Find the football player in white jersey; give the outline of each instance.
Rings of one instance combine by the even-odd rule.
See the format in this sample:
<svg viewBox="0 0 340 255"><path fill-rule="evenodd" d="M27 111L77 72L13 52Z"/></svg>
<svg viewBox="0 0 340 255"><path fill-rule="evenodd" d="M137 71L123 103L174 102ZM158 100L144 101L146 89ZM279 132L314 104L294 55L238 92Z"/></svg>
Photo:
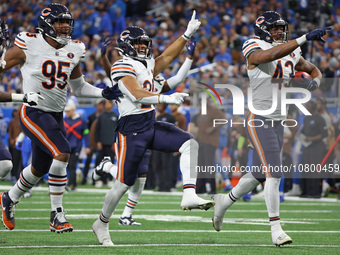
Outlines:
<svg viewBox="0 0 340 255"><path fill-rule="evenodd" d="M109 221L111 216L123 195L137 181L138 169L147 149L159 150L165 152L181 152L180 166L183 176L183 196L181 204L182 209L208 209L215 204L211 201L202 199L196 195L196 176L194 168L197 164L198 148L197 142L191 138L190 134L183 131L174 125L164 122L156 122L155 117L155 112L153 104L163 103L174 104L180 104L183 100L184 93L174 93L170 95L154 95L154 77L168 66L182 51L186 43L199 27L200 23L195 17L195 10L188 26L186 32L173 43L155 60L152 55L152 42L143 29L136 27L129 27L121 33L117 40L117 48L123 57L112 65L111 72L111 78L113 82L117 82L124 96L118 106L120 115L117 126L118 154L118 167L116 181L111 189L107 192L100 216L93 224L92 228L101 245L113 246L109 232Z"/></svg>
<svg viewBox="0 0 340 255"><path fill-rule="evenodd" d="M120 91L115 88L106 87L103 91L85 82L80 65L80 60L85 54L85 45L78 41L71 41L74 21L70 12L63 4L50 4L42 10L38 18L38 28L40 33L20 32L15 39L15 45L7 51L5 58L6 64L0 71L3 71L20 64L23 78L23 93L32 92L40 93L44 98L38 105L34 106L24 103L20 111L20 120L23 131L32 140L32 163L21 172L19 181L7 192L1 193L2 220L6 228L11 230L15 228L14 205L18 203L21 196L35 185L45 173L49 173L49 188L51 200L51 210L50 230L60 233L74 230L72 225L67 220L62 205L62 197L67 181L66 167L68 163L70 152L70 147L66 135L63 119L63 112L66 102L68 84L74 95L85 97L103 97L112 100L121 95Z"/></svg>
<svg viewBox="0 0 340 255"><path fill-rule="evenodd" d="M119 220L119 225L141 225L141 223L135 221L132 217L133 211L139 200L145 185L149 165L150 155L150 151L147 150L138 168L138 173L136 182L131 187L128 192L128 198L123 212ZM188 56L176 74L168 79L166 79L159 73L154 79L154 89L153 93L158 94L167 92L174 88L182 82L184 81L191 67L196 45L195 37L194 36L190 38L190 42L186 44ZM115 179L117 175L117 166L112 163L110 157L108 157L103 159L101 163L93 170L93 179L97 180L105 173L110 173ZM102 53L102 58L105 71L109 76L111 67L108 59L105 54L107 45L110 43L111 38L106 38L103 42L101 47Z"/></svg>
<svg viewBox="0 0 340 255"><path fill-rule="evenodd" d="M259 121L267 124L262 125L254 124L246 128L247 135L255 150L253 160L253 165L258 166L261 171L255 171L245 174L240 180L237 186L232 189L228 195L217 194L213 198L216 204L214 210L213 225L216 231L220 231L223 223L223 218L227 209L238 199L252 190L259 184L265 181L264 195L271 227L272 240L274 245L279 246L292 243L292 239L282 230L280 222L279 211L279 185L282 172L270 171L270 167L282 166L281 157L281 152L283 141L283 127L280 122L287 117L281 115L280 91L283 86L289 86L289 82L294 76L295 71L304 71L310 74L314 80L308 80L300 86L312 91L319 87L322 75L319 69L313 64L305 60L300 53L300 46L308 41L315 40L325 42L322 38L326 33L329 28L319 29L310 32L294 40L287 41L288 25L278 12L268 11L259 16L255 22L254 27L255 37L245 42L243 46L243 53L247 61L247 71L253 93L253 104L255 109L260 110L267 110L271 108L272 104L272 87L278 86L278 105L276 110L271 114L261 116L251 113L247 118L247 122Z"/></svg>
<svg viewBox="0 0 340 255"><path fill-rule="evenodd" d="M44 98L38 94L34 92L23 94L9 93L0 91L0 102L22 102L27 103L30 105L37 105L39 100ZM12 161L12 157L0 137L0 181L2 181L5 176L9 173L13 166ZM11 41L9 32L7 24L2 20L0 18L0 51L4 52L6 52L8 47L10 47ZM0 65L2 68L6 66L6 63L4 59L4 55L1 55Z"/></svg>

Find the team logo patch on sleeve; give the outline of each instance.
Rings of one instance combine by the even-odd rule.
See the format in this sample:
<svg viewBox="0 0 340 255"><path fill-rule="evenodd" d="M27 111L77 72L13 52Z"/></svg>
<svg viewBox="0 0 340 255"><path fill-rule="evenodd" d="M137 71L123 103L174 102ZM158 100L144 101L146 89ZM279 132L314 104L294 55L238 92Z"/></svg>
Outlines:
<svg viewBox="0 0 340 255"><path fill-rule="evenodd" d="M67 56L68 58L73 59L74 58L74 54L72 53L68 53Z"/></svg>

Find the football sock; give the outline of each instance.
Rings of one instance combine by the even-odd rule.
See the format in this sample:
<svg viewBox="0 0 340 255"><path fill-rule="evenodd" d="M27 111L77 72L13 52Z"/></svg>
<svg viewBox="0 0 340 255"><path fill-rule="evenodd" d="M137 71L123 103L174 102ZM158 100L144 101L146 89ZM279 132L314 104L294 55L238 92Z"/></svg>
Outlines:
<svg viewBox="0 0 340 255"><path fill-rule="evenodd" d="M30 165L23 169L24 170L20 173L20 177L16 184L11 188L9 192L9 196L13 202L18 202L21 196L33 187L41 178L34 175L31 171L31 165Z"/></svg>
<svg viewBox="0 0 340 255"><path fill-rule="evenodd" d="M117 177L117 165L115 165L110 162L107 162L103 164L103 171L112 175L112 176L115 180ZM102 177L98 175L97 175L95 170L94 172L93 170L93 178L94 180L98 180Z"/></svg>
<svg viewBox="0 0 340 255"><path fill-rule="evenodd" d="M113 164L105 164L104 168L105 167L107 167L107 172L111 174L114 179L118 178L117 177L117 173L118 169L117 165Z"/></svg>
<svg viewBox="0 0 340 255"><path fill-rule="evenodd" d="M198 142L193 139L189 139L191 140L188 140L180 147L179 152L181 153L180 160L180 167L182 174L183 182L183 186L188 185L196 185L197 174L196 171L195 167L197 166L198 156Z"/></svg>
<svg viewBox="0 0 340 255"><path fill-rule="evenodd" d="M226 208L228 208L241 197L253 190L254 188L260 184L260 183L249 171L248 173L241 177L238 184L225 196L225 204Z"/></svg>
<svg viewBox="0 0 340 255"><path fill-rule="evenodd" d="M132 213L140 198L146 182L146 177L138 177L134 185L132 186L131 187L128 192L128 199L125 208L123 212L122 217L131 217Z"/></svg>
<svg viewBox="0 0 340 255"><path fill-rule="evenodd" d="M104 200L104 204L101 213L100 218L102 222L107 223L110 218L123 195L125 194L128 189L128 185L124 184L117 180L114 184L112 188L107 192Z"/></svg>
<svg viewBox="0 0 340 255"><path fill-rule="evenodd" d="M279 196L279 192L280 178L274 178L270 177L272 178L266 178L266 181L264 189L264 196L271 225L272 232L278 231L282 231L282 229L280 225L279 210L280 202Z"/></svg>
<svg viewBox="0 0 340 255"><path fill-rule="evenodd" d="M53 159L52 163L50 168L48 181L49 185L49 189L51 201L51 207L52 211L55 211L57 207L62 207L62 203L63 193L64 193L67 182L67 173L66 169L68 162L64 162L57 160Z"/></svg>

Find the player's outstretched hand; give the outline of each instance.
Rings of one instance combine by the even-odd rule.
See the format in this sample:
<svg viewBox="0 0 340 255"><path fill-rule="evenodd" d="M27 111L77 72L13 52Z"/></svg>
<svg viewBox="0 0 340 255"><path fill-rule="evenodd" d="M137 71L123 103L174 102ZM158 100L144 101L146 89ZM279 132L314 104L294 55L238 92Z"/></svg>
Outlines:
<svg viewBox="0 0 340 255"><path fill-rule="evenodd" d="M188 53L189 56L193 56L195 51L196 44L196 40L194 36L193 35L190 39L190 42L186 44L186 46Z"/></svg>
<svg viewBox="0 0 340 255"><path fill-rule="evenodd" d="M173 104L179 105L184 101L184 97L186 97L190 95L186 93L177 93L177 92L170 95L160 95L159 100L160 103Z"/></svg>
<svg viewBox="0 0 340 255"><path fill-rule="evenodd" d="M107 87L102 90L102 95L105 99L110 100L115 100L119 102L120 102L120 97L123 97L123 93L119 90L118 85L119 84L117 84L112 87L107 86Z"/></svg>
<svg viewBox="0 0 340 255"><path fill-rule="evenodd" d="M325 43L325 40L321 37L324 36L327 32L328 31L332 30L332 28L328 27L324 27L326 28L322 28L314 30L306 34L306 39L309 41L313 40L320 41L324 43Z"/></svg>
<svg viewBox="0 0 340 255"><path fill-rule="evenodd" d="M39 102L39 100L44 100L44 97L42 96L38 93L32 92L31 92L24 94L23 101L23 102L29 104L30 106L34 106L38 104Z"/></svg>
<svg viewBox="0 0 340 255"><path fill-rule="evenodd" d="M201 24L201 23L198 19L194 18L196 17L196 12L194 9L191 19L188 24L187 28L184 34L185 39L188 40L192 37L197 30Z"/></svg>
<svg viewBox="0 0 340 255"><path fill-rule="evenodd" d="M101 53L103 55L105 55L107 50L107 46L112 43L113 39L111 36L108 35L106 36L102 39L100 43Z"/></svg>

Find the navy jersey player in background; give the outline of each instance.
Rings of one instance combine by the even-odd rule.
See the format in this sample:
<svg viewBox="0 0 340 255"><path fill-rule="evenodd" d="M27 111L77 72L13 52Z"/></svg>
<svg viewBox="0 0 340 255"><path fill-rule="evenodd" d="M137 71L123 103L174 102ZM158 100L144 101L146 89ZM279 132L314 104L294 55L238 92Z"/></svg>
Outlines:
<svg viewBox="0 0 340 255"><path fill-rule="evenodd" d="M68 84L74 95L85 97L104 97L111 100L120 95L120 91L115 88L98 89L85 81L82 75L80 60L85 54L85 45L81 42L71 40L74 21L72 15L64 5L58 4L50 4L42 10L38 18L38 27L39 33L22 32L17 35L14 46L8 50L5 56L6 65L0 71L6 70L17 65L21 65L21 71L23 78L23 93L32 92L40 93L44 98L37 106L23 104L20 111L21 126L24 132L32 140L32 164L28 166L21 172L19 181L7 192L1 193L2 220L6 228L11 230L15 228L14 205L18 203L21 196L35 185L45 173L49 173L49 189L51 201L51 211L50 230L58 232L72 231L73 227L66 219L62 204L62 199L67 181L66 167L70 156L70 146L66 138L66 133L63 121L63 112L66 102Z"/></svg>
<svg viewBox="0 0 340 255"><path fill-rule="evenodd" d="M138 168L138 173L136 182L131 187L128 192L128 198L123 212L119 220L119 225L141 225L141 223L136 222L132 217L132 213L140 198L146 182L146 178L149 167L150 156L151 152L147 150ZM153 93L158 94L167 92L174 88L182 82L184 81L191 67L193 60L193 56L195 51L196 43L194 35L186 45L188 55L183 64L179 69L176 74L168 79L166 79L159 73L154 79L154 89ZM98 179L105 173L110 173L115 179L117 176L117 167L112 163L110 157L102 159L104 160L94 169L93 174L94 181ZM110 78L110 72L111 66L107 57L105 54L107 45L111 43L112 38L107 37L103 39L101 45L102 59L105 71Z"/></svg>
<svg viewBox="0 0 340 255"><path fill-rule="evenodd" d="M32 92L24 94L9 93L0 91L0 102L24 102L30 105L37 105L39 99L43 99L43 97L36 93ZM12 161L12 157L7 149L4 144L0 136L0 181L4 179L5 176L9 173L13 166ZM2 20L0 20L0 49L3 53L6 52L8 47L10 47L11 41L9 32L7 24ZM2 54L0 62L0 68L4 68L6 66L6 62Z"/></svg>
<svg viewBox="0 0 340 255"><path fill-rule="evenodd" d="M166 68L182 51L187 42L200 26L200 22L195 17L195 10L185 33L174 42L158 57L154 59L152 53L152 41L140 27L129 27L121 33L117 40L118 50L123 57L112 65L111 72L111 78L113 82L118 82L119 89L123 92L124 96L118 106L120 116L117 124L118 150L118 167L116 181L111 190L107 192L101 214L91 227L102 245L113 246L109 232L109 220L124 193L137 181L138 169L147 149L151 149L166 152L181 152L180 164L183 177L183 197L181 203L182 209L208 209L215 204L211 201L202 199L195 194L196 180L194 166L197 166L198 145L189 134L176 127L175 125L163 122L155 122L155 112L153 104L163 103L174 104L181 104L186 93L174 93L170 95L164 95L154 94L154 77Z"/></svg>
<svg viewBox="0 0 340 255"><path fill-rule="evenodd" d="M315 40L324 42L323 38L328 28L314 30L294 40L287 41L288 25L278 12L268 11L259 16L255 22L254 27L255 37L245 42L243 46L243 53L247 61L247 71L250 81L250 85L253 91L253 104L255 109L260 110L266 110L271 108L273 100L272 97L272 90L273 86L279 86L277 96L277 108L272 114L260 116L250 113L247 118L247 122L257 120L266 122L267 118L272 125L263 125L259 127L250 126L246 127L247 135L254 148L253 165L263 169L262 171L250 172L243 176L240 180L237 186L232 189L228 195L217 194L212 198L216 202L213 220L213 225L216 230L220 231L222 227L224 214L229 207L238 199L252 190L259 184L265 181L264 195L271 227L271 233L273 244L279 246L291 243L292 239L282 230L280 222L279 211L279 185L282 172L271 172L269 167L281 166L281 152L283 141L283 127L280 123L286 116L281 115L280 92L281 86L287 85L294 76L295 71L304 71L308 73L312 76L313 80L308 80L300 86L312 91L319 87L322 75L319 69L313 64L305 60L301 55L300 46L308 41Z"/></svg>

